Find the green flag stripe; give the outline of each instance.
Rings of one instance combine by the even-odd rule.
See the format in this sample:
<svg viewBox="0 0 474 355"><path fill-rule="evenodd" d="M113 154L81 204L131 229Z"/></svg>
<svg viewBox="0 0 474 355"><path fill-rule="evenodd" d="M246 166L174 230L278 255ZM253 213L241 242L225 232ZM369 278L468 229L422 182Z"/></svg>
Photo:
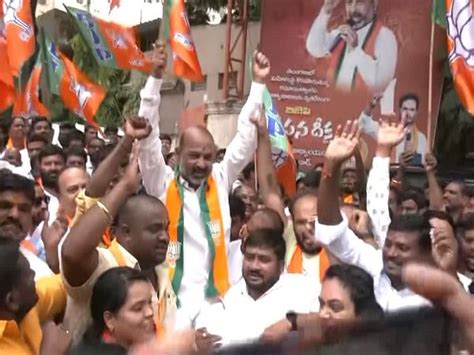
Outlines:
<svg viewBox="0 0 474 355"><path fill-rule="evenodd" d="M71 16L78 30L81 37L85 42L97 61L99 65L114 68L118 68L113 51L109 47L106 40L104 39L102 31L93 17L88 12L68 7L64 5L67 11Z"/></svg>

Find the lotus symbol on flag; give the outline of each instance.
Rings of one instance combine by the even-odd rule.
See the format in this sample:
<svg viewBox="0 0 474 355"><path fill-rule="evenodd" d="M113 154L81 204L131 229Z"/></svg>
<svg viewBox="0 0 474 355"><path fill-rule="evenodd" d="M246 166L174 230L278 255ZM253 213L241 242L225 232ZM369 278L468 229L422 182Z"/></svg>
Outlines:
<svg viewBox="0 0 474 355"><path fill-rule="evenodd" d="M22 7L22 0L6 0L4 6L5 7L4 20L5 26L12 24L16 26L21 30L20 35L20 39L26 42L32 37L34 33L32 25L29 24L23 21L17 13Z"/></svg>
<svg viewBox="0 0 474 355"><path fill-rule="evenodd" d="M73 79L71 82L71 89L79 100L79 107L77 107L76 112L80 117L85 118L84 111L85 107L86 107L90 97L92 96L91 92L81 84L76 82Z"/></svg>
<svg viewBox="0 0 474 355"><path fill-rule="evenodd" d="M181 33L177 32L174 37L174 40L179 43L180 43L187 48L185 49L191 50L193 47L193 43L190 37Z"/></svg>
<svg viewBox="0 0 474 355"><path fill-rule="evenodd" d="M452 0L451 6L448 11L447 16L447 33L453 44L452 50L449 54L449 61L451 63L458 58L462 58L469 67L474 68L474 20L472 14L471 0Z"/></svg>

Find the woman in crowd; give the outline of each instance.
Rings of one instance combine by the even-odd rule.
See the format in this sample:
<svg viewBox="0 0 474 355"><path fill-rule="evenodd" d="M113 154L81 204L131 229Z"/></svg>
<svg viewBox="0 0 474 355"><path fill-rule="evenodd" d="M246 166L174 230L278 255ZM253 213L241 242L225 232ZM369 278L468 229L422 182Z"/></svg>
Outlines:
<svg viewBox="0 0 474 355"><path fill-rule="evenodd" d="M110 351L117 353L126 353L132 346L143 343L153 338L155 334L154 315L152 300L152 286L144 275L137 270L126 267L117 267L107 271L99 277L93 289L90 307L93 323L85 334L83 340L72 354L83 354L101 350Z"/></svg>
<svg viewBox="0 0 474 355"><path fill-rule="evenodd" d="M337 264L329 267L323 279L320 297L320 309L319 316L322 318L328 318L349 320L353 319L366 320L375 320L383 318L383 311L376 301L374 293L373 280L372 276L358 266Z"/></svg>

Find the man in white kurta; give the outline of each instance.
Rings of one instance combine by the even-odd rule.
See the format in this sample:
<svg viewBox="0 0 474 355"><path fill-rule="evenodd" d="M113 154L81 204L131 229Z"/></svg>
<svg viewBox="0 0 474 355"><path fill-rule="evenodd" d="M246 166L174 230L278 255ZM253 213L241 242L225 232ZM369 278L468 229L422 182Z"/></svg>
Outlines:
<svg viewBox="0 0 474 355"><path fill-rule="evenodd" d="M396 39L392 31L386 27L381 25L376 18L376 10L377 0L357 0L345 1L347 22L332 30L328 28L335 7L339 1L333 0L325 0L325 1L308 34L306 42L306 47L309 53L316 58L330 57L338 56L334 60L336 68L329 68L335 71L333 79L335 87L344 91L352 91L355 87L355 79L358 74L370 93L385 90L394 77L397 63L398 47Z"/></svg>
<svg viewBox="0 0 474 355"><path fill-rule="evenodd" d="M176 250L180 248L171 242L168 252L169 258L177 259L183 258L183 272L178 295L180 306L177 318L177 327L184 327L189 326L205 302L206 298L205 291L209 278L211 267L213 262L205 232L205 227L202 220L199 196L202 185L197 187L182 177L180 181L183 187L183 218L184 222L183 245L183 255L176 255ZM228 197L232 184L246 165L252 158L256 148L257 140L256 128L250 117L258 115L261 109L262 95L264 88L263 80L269 72L269 61L259 52L260 64L254 65L254 78L248 99L239 116L238 121L237 133L227 148L225 156L222 162L213 164L210 174L216 183L224 232L226 249L230 242L231 221L229 208ZM159 137L159 119L160 91L162 80L150 77L141 93L141 105L139 115L148 120L152 128L151 134L140 142L140 152L139 161L144 185L148 194L152 195L165 201L169 186L175 180L175 172L165 164L161 151L161 143Z"/></svg>

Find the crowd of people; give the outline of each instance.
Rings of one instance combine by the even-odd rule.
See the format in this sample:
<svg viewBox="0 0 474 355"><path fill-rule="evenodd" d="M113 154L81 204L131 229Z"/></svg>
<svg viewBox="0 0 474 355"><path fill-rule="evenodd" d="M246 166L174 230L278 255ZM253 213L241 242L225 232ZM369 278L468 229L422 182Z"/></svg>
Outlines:
<svg viewBox="0 0 474 355"><path fill-rule="evenodd" d="M405 136L403 124L380 121L376 134L377 148L368 174L357 157L355 165L346 163L359 155L360 121L349 121L337 130L325 153L324 164L298 179L296 195L289 197L278 183L271 156L271 145L262 111L262 96L271 63L262 52L253 54L253 79L249 96L238 118L237 134L225 149L218 149L210 132L200 125L183 130L173 152L171 137L159 133L160 90L167 59L163 47L157 46L154 53L155 69L142 90L139 113L124 122L122 138L112 129L100 137L95 127L87 126L83 134L64 122L56 138L49 119L13 117L3 129L5 145L0 164L0 354L98 354L207 353L236 344L252 342L272 343L285 340L292 334L312 331L328 321L379 321L391 313L423 307L443 307L456 321L461 335L455 347L474 351L474 282L474 197L464 181L458 180L443 184L436 175L436 159L428 153L425 158L427 189L411 186L404 170L412 152L403 151L398 169L392 173L389 159Z"/></svg>

